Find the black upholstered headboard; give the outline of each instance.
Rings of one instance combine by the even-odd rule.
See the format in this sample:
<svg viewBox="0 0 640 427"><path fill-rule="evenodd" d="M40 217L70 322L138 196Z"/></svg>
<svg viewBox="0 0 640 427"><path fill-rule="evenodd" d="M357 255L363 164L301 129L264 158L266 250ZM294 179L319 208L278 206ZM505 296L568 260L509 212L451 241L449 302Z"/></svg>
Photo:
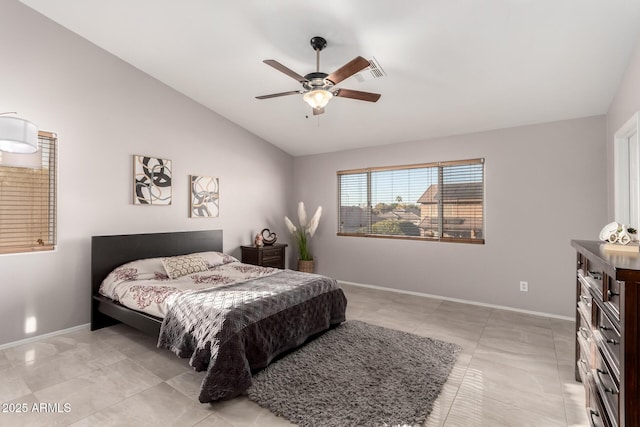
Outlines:
<svg viewBox="0 0 640 427"><path fill-rule="evenodd" d="M92 236L92 247L91 266L92 294L96 296L101 283L108 274L117 267L125 263L138 259L182 255L196 252L213 251L223 252L223 230L208 230L206 231L196 231L103 236Z"/></svg>

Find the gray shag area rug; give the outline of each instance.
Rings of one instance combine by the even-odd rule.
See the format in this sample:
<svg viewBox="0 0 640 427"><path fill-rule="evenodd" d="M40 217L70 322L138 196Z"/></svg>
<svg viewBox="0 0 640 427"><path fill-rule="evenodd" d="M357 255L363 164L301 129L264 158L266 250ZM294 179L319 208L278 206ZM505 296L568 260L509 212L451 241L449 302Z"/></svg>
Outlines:
<svg viewBox="0 0 640 427"><path fill-rule="evenodd" d="M458 345L356 321L349 321L324 334L254 375L252 385L247 391L249 399L300 426L344 427L349 426L412 426L422 424L426 419L461 350Z"/></svg>

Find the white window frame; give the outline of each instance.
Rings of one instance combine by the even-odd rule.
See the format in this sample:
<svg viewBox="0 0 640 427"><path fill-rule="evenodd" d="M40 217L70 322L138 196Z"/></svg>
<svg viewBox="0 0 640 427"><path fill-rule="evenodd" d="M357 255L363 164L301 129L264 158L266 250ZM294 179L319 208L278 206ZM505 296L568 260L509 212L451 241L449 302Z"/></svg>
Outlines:
<svg viewBox="0 0 640 427"><path fill-rule="evenodd" d="M615 221L623 224L630 225L637 228L640 224L640 112L636 112L614 135L614 202L615 208L614 213Z"/></svg>

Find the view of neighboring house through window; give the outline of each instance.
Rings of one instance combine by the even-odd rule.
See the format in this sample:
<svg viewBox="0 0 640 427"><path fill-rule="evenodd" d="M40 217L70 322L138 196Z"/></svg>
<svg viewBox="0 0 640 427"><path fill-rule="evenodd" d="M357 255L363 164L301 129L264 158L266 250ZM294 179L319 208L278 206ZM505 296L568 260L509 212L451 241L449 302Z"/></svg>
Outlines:
<svg viewBox="0 0 640 427"><path fill-rule="evenodd" d="M376 237L393 237L400 238L484 243L484 159L469 160L391 167L371 168L338 172L339 216L338 235Z"/></svg>
<svg viewBox="0 0 640 427"><path fill-rule="evenodd" d="M52 250L56 243L56 135L48 132L39 132L39 150L33 154L20 154L0 152L0 253L11 253Z"/></svg>

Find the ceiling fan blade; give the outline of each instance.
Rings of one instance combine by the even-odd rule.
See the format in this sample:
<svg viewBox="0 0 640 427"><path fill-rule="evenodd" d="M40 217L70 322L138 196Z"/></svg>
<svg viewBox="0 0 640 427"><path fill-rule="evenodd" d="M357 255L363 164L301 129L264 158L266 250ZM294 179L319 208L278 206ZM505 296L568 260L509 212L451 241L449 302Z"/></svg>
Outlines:
<svg viewBox="0 0 640 427"><path fill-rule="evenodd" d="M376 102L381 96L380 94L347 89L338 89L337 91L333 92L334 96L341 97L349 98L371 102Z"/></svg>
<svg viewBox="0 0 640 427"><path fill-rule="evenodd" d="M260 96L256 96L256 99L266 99L283 96L291 95L295 94L299 94L302 92L300 91L287 91L289 92L278 93Z"/></svg>
<svg viewBox="0 0 640 427"><path fill-rule="evenodd" d="M314 108L313 111L313 116L323 114L325 111L324 107L320 107L322 108Z"/></svg>
<svg viewBox="0 0 640 427"><path fill-rule="evenodd" d="M334 83L335 85L356 73L360 71L369 66L369 61L361 56L358 56L328 76L327 79Z"/></svg>
<svg viewBox="0 0 640 427"><path fill-rule="evenodd" d="M263 62L268 65L269 65L283 73L293 78L301 83L309 81L304 77L295 72L277 61L273 60L264 60Z"/></svg>

